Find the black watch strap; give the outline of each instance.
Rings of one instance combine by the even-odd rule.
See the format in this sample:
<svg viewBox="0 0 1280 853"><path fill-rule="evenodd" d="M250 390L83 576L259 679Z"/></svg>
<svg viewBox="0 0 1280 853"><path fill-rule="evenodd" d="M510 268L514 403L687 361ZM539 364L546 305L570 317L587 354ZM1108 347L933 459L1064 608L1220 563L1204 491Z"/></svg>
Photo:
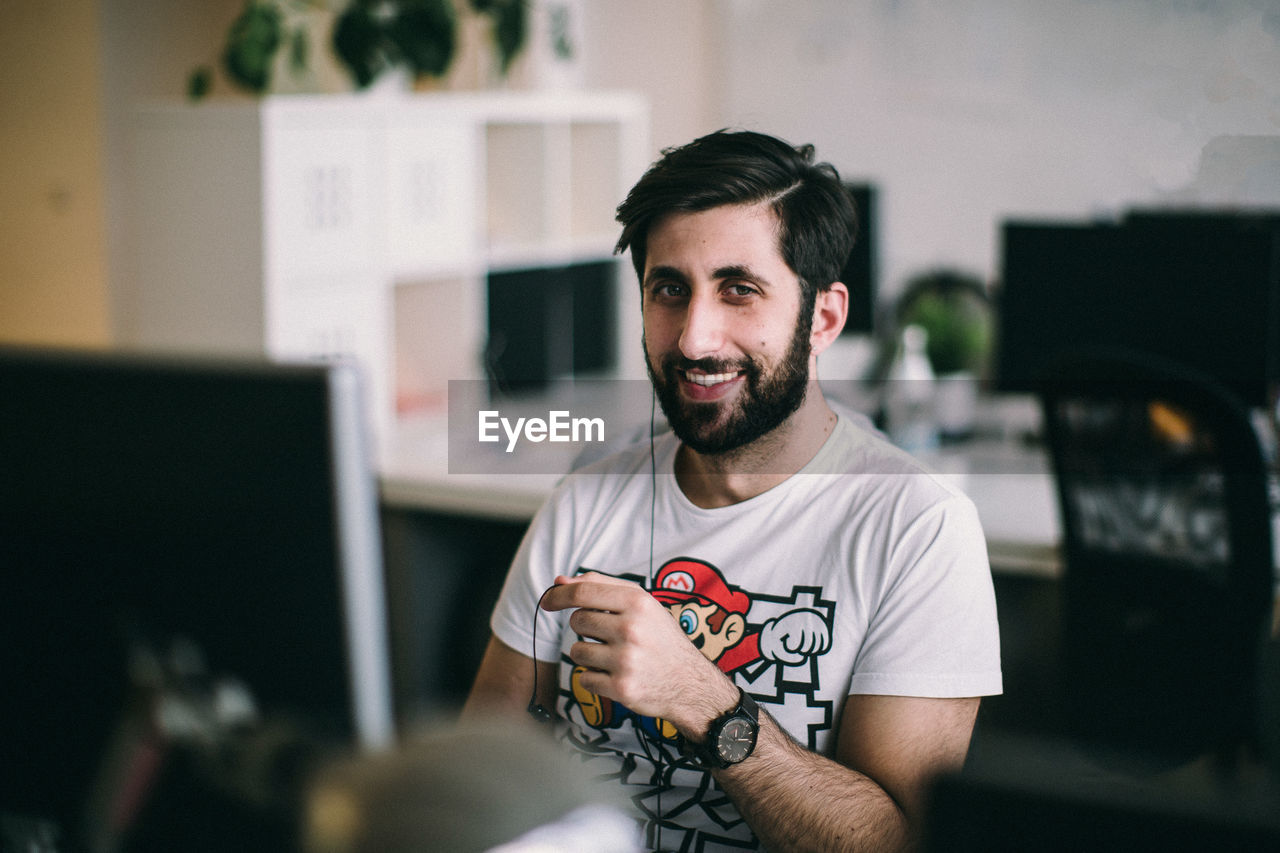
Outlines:
<svg viewBox="0 0 1280 853"><path fill-rule="evenodd" d="M734 708L714 720L709 724L705 740L699 744L682 737L680 741L680 749L682 754L704 769L723 769L744 760L753 752L758 731L758 706L753 698L739 687L739 702ZM719 747L727 729L733 736L732 755L722 755Z"/></svg>

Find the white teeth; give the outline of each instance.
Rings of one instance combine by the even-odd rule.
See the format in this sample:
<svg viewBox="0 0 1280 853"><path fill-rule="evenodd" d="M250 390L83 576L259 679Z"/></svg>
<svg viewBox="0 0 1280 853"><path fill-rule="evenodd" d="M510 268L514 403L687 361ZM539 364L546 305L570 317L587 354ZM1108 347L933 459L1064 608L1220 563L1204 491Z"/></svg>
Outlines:
<svg viewBox="0 0 1280 853"><path fill-rule="evenodd" d="M686 371L685 376L688 381L707 387L724 382L729 381L737 377L738 373L734 372L729 373L711 374L696 374Z"/></svg>

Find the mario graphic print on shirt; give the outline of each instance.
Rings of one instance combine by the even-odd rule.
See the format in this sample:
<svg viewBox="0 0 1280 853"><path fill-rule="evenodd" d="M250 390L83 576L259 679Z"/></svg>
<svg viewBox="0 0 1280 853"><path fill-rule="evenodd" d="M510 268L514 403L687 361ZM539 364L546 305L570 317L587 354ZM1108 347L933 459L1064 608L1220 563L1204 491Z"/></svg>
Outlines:
<svg viewBox="0 0 1280 853"><path fill-rule="evenodd" d="M693 644L812 750L833 725L833 702L822 693L820 661L831 648L836 602L824 598L821 587L796 585L783 595L754 592L729 585L723 572L706 561L683 556L666 562L655 575L650 594L665 606ZM754 849L756 842L747 824L711 775L680 755L678 733L669 722L637 714L621 703L585 690L580 681L582 670L565 657L565 664L570 667L569 690L562 693L564 715L582 727L570 726L564 734L590 764L598 758L602 775L620 782L639 811L646 816L645 832L652 844L660 836L662 849L689 850ZM643 577L615 575L627 580L643 582Z"/></svg>
<svg viewBox="0 0 1280 853"><path fill-rule="evenodd" d="M667 608L680 627L705 656L731 677L741 671L747 683L745 688L756 694L756 685L769 670L777 671L773 690L766 690L764 701L791 682L791 692L813 693L817 687L817 668L813 667L812 677L797 682L794 678L783 679L784 667L802 666L828 650L831 640L832 602L822 602L813 590L795 589L789 603L809 605L786 608L787 603L732 588L714 565L682 556L665 563L656 575L651 594ZM580 685L581 667L574 667L570 683L572 699L579 707L586 724L597 729L611 729L631 721L643 735L666 742L675 742L678 733L668 721L636 715L621 703L595 694ZM757 600L772 614L757 623L750 621Z"/></svg>

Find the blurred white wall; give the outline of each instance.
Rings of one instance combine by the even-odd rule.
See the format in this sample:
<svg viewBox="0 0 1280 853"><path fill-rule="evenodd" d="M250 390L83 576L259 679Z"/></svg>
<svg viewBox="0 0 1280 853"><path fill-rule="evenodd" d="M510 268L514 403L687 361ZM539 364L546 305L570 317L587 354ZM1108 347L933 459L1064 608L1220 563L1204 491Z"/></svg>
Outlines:
<svg viewBox="0 0 1280 853"><path fill-rule="evenodd" d="M927 0L723 0L725 50L720 105L726 122L817 144L819 153L849 175L878 182L882 191L882 285L891 292L907 274L938 264L962 266L989 277L996 272L997 226L1005 216L1068 217L1105 216L1163 199L1280 205L1280 162L1252 165L1253 179L1231 186L1196 181L1203 149L1220 137L1280 135L1280 5L1273 0L1223 0L1216 2L1137 0L952 0L942 4ZM1215 145L1227 159L1276 151L1265 139L1260 146Z"/></svg>
<svg viewBox="0 0 1280 853"><path fill-rule="evenodd" d="M583 52L585 85L599 88L639 90L648 97L652 110L651 139L656 157L660 149L685 142L723 126L723 111L720 103L724 88L724 4L715 0L583 0L586 37Z"/></svg>

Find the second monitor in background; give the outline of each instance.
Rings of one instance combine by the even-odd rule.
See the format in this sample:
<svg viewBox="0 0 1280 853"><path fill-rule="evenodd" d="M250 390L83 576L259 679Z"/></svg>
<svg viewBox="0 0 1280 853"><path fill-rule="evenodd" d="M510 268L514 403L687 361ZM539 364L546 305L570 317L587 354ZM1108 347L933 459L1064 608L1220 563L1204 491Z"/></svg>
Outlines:
<svg viewBox="0 0 1280 853"><path fill-rule="evenodd" d="M495 391L506 393L537 390L554 380L587 374L599 375L615 368L617 316L617 260L602 260L556 267L531 268L492 272L488 278L488 341L485 357L486 372Z"/></svg>
<svg viewBox="0 0 1280 853"><path fill-rule="evenodd" d="M1195 214L1169 211L1132 214L1120 223L1008 222L1002 228L1002 270L998 295L997 390L1032 394L1047 369L1063 356L1082 348L1112 348L1169 359L1216 378L1253 407L1267 406L1280 366L1280 217Z"/></svg>
<svg viewBox="0 0 1280 853"><path fill-rule="evenodd" d="M849 289L850 297L849 313L843 331L843 335L864 335L873 333L878 285L879 233L878 213L879 193L873 184L845 184L853 195L858 219L858 229L855 244L842 274L842 280Z"/></svg>

